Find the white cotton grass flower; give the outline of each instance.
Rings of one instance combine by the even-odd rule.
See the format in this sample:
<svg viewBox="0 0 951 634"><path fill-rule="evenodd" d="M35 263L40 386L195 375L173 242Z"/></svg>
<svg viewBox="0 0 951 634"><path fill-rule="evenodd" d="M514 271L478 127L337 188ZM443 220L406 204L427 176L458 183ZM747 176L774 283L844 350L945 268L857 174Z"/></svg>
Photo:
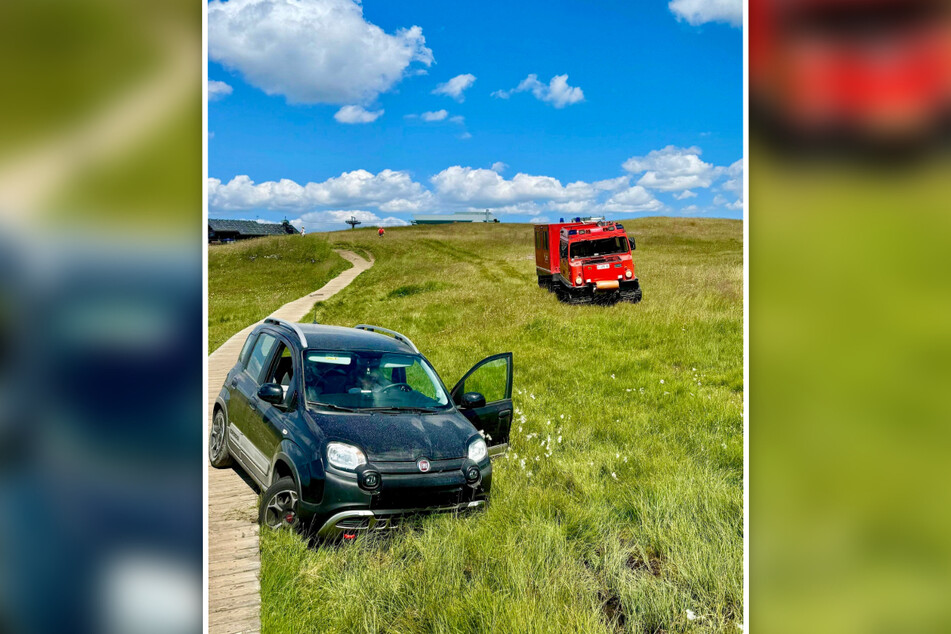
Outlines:
<svg viewBox="0 0 951 634"><path fill-rule="evenodd" d="M534 394L530 394L530 398L534 400L536 399L535 395Z"/></svg>
<svg viewBox="0 0 951 634"><path fill-rule="evenodd" d="M686 611L686 615L687 619L691 621L696 620L697 616L692 610L688 609Z"/></svg>
<svg viewBox="0 0 951 634"><path fill-rule="evenodd" d="M616 375L612 373L611 376L612 380L613 379L617 378L614 376Z"/></svg>
<svg viewBox="0 0 951 634"><path fill-rule="evenodd" d="M562 415L561 413L560 418L563 419L565 418L563 413Z"/></svg>
<svg viewBox="0 0 951 634"><path fill-rule="evenodd" d="M560 434L557 438L557 442L560 444L562 441L562 437Z"/></svg>
<svg viewBox="0 0 951 634"><path fill-rule="evenodd" d="M664 378L663 380L662 378L660 381L660 384L664 384L665 382Z"/></svg>
<svg viewBox="0 0 951 634"><path fill-rule="evenodd" d="M614 472L611 473L612 479L613 477L616 481L618 479L616 473Z"/></svg>

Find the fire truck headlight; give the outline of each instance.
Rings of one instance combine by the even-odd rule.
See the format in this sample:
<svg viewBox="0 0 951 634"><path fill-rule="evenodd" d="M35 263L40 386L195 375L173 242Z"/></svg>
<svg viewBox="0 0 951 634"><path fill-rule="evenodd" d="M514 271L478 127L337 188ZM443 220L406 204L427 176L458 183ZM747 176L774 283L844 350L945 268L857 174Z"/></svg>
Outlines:
<svg viewBox="0 0 951 634"><path fill-rule="evenodd" d="M575 278L575 285L581 285L583 281L582 277L580 275Z"/></svg>
<svg viewBox="0 0 951 634"><path fill-rule="evenodd" d="M629 279L632 277L632 271L629 269L628 268L625 272L625 277Z"/></svg>

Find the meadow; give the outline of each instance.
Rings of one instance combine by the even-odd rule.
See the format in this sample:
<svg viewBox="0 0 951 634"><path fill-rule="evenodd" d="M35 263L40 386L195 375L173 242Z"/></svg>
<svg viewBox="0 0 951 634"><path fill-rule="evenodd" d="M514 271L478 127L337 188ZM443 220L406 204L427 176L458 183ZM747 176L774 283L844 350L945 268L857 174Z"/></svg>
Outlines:
<svg viewBox="0 0 951 634"><path fill-rule="evenodd" d="M639 246L634 255L645 298L639 305L568 306L537 286L534 274L532 226L509 224L391 228L382 239L369 229L305 236L304 241L371 252L377 263L346 290L315 307L312 317L326 324L374 323L410 336L450 387L476 361L496 352L513 351L515 416L508 455L494 462L493 499L487 511L468 517L425 517L387 537L362 537L352 544L315 546L298 534L262 532L262 627L275 632L737 632L743 615L743 427L742 224L731 220L648 218L623 222Z"/></svg>
<svg viewBox="0 0 951 634"><path fill-rule="evenodd" d="M329 241L316 236L289 235L224 244L208 245L208 348L209 354L243 328L262 319L287 302L297 299L320 287L352 265L332 251Z"/></svg>

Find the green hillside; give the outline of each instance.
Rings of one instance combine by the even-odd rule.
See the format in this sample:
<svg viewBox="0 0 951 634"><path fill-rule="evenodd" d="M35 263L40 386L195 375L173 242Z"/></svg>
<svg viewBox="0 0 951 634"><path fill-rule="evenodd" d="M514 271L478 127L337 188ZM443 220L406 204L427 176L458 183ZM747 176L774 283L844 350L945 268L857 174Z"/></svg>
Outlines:
<svg viewBox="0 0 951 634"><path fill-rule="evenodd" d="M233 335L249 325L262 319L287 302L297 299L317 289L352 265L332 251L329 240L318 235L304 236L291 235L256 239L223 245L208 245L208 303L209 353L213 352Z"/></svg>
<svg viewBox="0 0 951 634"><path fill-rule="evenodd" d="M376 265L340 294L316 307L315 316L323 324L373 323L397 330L412 338L450 386L474 363L493 352L514 352L516 417L508 456L495 462L492 506L471 518L429 517L387 539L361 538L355 544L314 548L298 535L262 533L262 625L268 632L613 632L736 631L742 620L743 548L743 456L742 225L737 221L657 218L624 222L637 241L636 266L644 291L643 303L608 306L567 306L537 287L534 276L532 226L509 224L390 228L381 240L371 228L305 237L374 253Z"/></svg>

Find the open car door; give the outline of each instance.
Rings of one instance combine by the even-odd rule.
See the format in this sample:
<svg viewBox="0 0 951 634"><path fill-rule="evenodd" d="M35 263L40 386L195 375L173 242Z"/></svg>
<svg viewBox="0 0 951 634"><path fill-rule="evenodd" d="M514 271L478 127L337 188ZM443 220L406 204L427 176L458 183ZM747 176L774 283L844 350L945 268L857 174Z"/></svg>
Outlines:
<svg viewBox="0 0 951 634"><path fill-rule="evenodd" d="M502 454L507 450L513 415L512 394L512 352L495 355L485 358L468 371L465 375L451 390L452 399L460 410L484 436L489 449L489 456L494 457Z"/></svg>

